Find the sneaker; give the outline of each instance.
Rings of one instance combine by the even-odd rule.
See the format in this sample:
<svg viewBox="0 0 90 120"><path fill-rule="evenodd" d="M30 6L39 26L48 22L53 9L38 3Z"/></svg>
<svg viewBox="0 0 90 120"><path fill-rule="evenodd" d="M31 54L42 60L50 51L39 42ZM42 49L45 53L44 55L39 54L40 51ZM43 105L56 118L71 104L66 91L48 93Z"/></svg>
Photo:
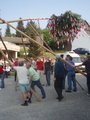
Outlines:
<svg viewBox="0 0 90 120"><path fill-rule="evenodd" d="M77 92L77 90L73 90L73 92Z"/></svg>
<svg viewBox="0 0 90 120"><path fill-rule="evenodd" d="M42 86L45 86L45 84L42 84Z"/></svg>
<svg viewBox="0 0 90 120"><path fill-rule="evenodd" d="M67 90L64 92L68 92L71 93L71 90Z"/></svg>
<svg viewBox="0 0 90 120"><path fill-rule="evenodd" d="M20 105L22 106L28 106L28 103L26 101L22 104Z"/></svg>
<svg viewBox="0 0 90 120"><path fill-rule="evenodd" d="M45 99L47 97L43 96L42 99Z"/></svg>
<svg viewBox="0 0 90 120"><path fill-rule="evenodd" d="M87 93L87 96L90 96L90 93Z"/></svg>
<svg viewBox="0 0 90 120"><path fill-rule="evenodd" d="M63 96L57 100L60 102L64 97Z"/></svg>
<svg viewBox="0 0 90 120"><path fill-rule="evenodd" d="M61 98L63 99L64 98L63 94ZM55 98L58 99L59 99L59 97Z"/></svg>
<svg viewBox="0 0 90 120"><path fill-rule="evenodd" d="M56 99L59 99L59 97L56 97Z"/></svg>
<svg viewBox="0 0 90 120"><path fill-rule="evenodd" d="M31 99L29 98L27 102L30 103L31 103Z"/></svg>

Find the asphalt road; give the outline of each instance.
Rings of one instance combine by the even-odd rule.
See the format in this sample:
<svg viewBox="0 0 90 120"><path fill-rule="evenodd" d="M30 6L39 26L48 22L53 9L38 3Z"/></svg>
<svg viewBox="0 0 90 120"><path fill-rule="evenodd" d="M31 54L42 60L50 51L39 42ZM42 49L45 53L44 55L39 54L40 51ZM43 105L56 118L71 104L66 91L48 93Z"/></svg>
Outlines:
<svg viewBox="0 0 90 120"><path fill-rule="evenodd" d="M38 102L34 96L33 95L32 102L32 103L27 106L24 107L20 105L21 103L21 99L20 94L21 96L19 89L16 93L15 88L14 78L11 76L7 79L5 79L5 89L4 89L0 91L0 120L90 120L90 96L87 96L86 92L82 90L81 89L77 84L78 90L77 92L67 93L64 91L63 90L64 99L60 102L57 101L59 100L56 100L57 95L54 89L53 84L53 75L52 78L52 83L50 87L44 86L44 88L46 92L47 98L41 102ZM86 84L86 78L79 74L77 75L77 79L84 88L87 89ZM42 78L42 83L46 84L45 77L44 75ZM36 87L36 89L40 96L40 92Z"/></svg>

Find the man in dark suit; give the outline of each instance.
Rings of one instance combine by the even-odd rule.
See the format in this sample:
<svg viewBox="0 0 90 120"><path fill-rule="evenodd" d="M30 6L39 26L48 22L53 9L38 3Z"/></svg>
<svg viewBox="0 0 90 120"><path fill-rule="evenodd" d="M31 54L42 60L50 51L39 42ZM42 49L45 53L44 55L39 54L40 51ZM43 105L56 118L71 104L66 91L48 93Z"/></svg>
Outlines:
<svg viewBox="0 0 90 120"><path fill-rule="evenodd" d="M58 57L56 62L55 65L55 73L54 77L55 77L54 87L58 95L57 99L60 101L63 99L62 91L63 87L63 82L65 75L65 71L64 64L61 60L60 62L60 57Z"/></svg>

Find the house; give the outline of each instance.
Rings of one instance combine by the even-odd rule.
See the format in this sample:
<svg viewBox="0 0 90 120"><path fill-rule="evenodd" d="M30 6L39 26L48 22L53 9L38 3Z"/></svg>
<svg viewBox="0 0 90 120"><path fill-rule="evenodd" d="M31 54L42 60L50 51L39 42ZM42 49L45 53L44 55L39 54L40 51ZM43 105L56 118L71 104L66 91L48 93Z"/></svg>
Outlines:
<svg viewBox="0 0 90 120"><path fill-rule="evenodd" d="M20 49L23 45L24 42L24 44L26 47L30 46L30 42L28 38L23 38L23 42L22 42L22 38L16 37L2 37L3 40L8 50L8 52L9 52L11 57L13 58L17 58L18 55L17 55L20 50ZM43 44L43 36L42 34L39 38L39 36L36 37L36 42L37 40L39 44L40 43L42 46ZM5 53L5 49L1 41L0 42L0 47ZM0 57L1 59L1 55L0 53ZM41 40L40 38L41 36Z"/></svg>
<svg viewBox="0 0 90 120"><path fill-rule="evenodd" d="M29 45L30 45L30 40L27 38L23 38L23 42L22 43L22 38L18 37L3 37L3 40L6 41L13 43L17 45L18 45L22 46L23 44L24 43L26 47ZM40 43L42 46L43 44L43 35L42 35L39 37L38 35L36 38L36 42L37 40L39 44ZM41 40L40 38L41 37Z"/></svg>
<svg viewBox="0 0 90 120"><path fill-rule="evenodd" d="M8 52L8 53L7 55L5 48L2 42L0 40L0 47L7 56L7 58L9 53L9 55L13 58L17 58L18 57L18 53L20 50L20 46L17 45L6 41L4 41L5 46L6 45ZM2 54L0 52L0 60L2 58Z"/></svg>
<svg viewBox="0 0 90 120"><path fill-rule="evenodd" d="M72 50L76 49L77 48L85 48L90 50L90 34L89 34L83 29L81 29L81 30L77 35L73 41L72 44ZM89 30L88 32L90 32Z"/></svg>

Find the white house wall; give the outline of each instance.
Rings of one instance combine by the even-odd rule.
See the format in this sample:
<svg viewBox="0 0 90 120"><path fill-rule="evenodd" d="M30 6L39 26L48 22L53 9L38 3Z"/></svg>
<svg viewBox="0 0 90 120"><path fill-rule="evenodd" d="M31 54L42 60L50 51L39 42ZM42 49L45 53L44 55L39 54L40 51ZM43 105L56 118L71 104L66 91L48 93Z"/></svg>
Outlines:
<svg viewBox="0 0 90 120"><path fill-rule="evenodd" d="M8 50L13 51L19 52L20 51L20 47L19 46L9 42L5 41L4 42ZM0 48L3 50L5 50L5 48L1 41L0 42Z"/></svg>
<svg viewBox="0 0 90 120"><path fill-rule="evenodd" d="M90 37L82 28L81 32L78 33L76 37L72 43L72 50L76 49L77 48L86 48L90 50Z"/></svg>

